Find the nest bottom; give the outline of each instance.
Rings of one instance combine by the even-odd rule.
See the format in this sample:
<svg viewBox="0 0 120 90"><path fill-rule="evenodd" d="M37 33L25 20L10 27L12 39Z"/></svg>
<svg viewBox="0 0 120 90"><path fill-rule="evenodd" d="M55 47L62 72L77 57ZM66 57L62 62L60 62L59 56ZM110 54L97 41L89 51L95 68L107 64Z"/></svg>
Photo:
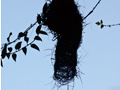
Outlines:
<svg viewBox="0 0 120 90"><path fill-rule="evenodd" d="M60 84L65 85L71 81L74 80L74 76L76 75L76 69L73 67L67 66L63 66L65 67L59 67L59 69L58 69L54 72L54 76L53 79L55 80Z"/></svg>
<svg viewBox="0 0 120 90"><path fill-rule="evenodd" d="M70 52L64 48L64 50L62 46L62 48L59 48L59 44L57 48L56 47L56 51L55 58L56 58L54 66L54 74L53 79L59 83L60 84L65 85L71 81L74 80L75 75L76 77L76 73L77 59L77 53L75 52L76 53Z"/></svg>

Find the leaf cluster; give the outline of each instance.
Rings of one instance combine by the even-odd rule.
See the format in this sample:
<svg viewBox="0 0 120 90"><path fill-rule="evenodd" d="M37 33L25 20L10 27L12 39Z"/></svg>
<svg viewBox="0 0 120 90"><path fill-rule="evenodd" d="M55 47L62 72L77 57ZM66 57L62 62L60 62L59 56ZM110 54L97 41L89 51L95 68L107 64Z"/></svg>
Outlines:
<svg viewBox="0 0 120 90"><path fill-rule="evenodd" d="M101 30L104 26L103 24L103 20L99 20L101 21L97 21L95 24L99 26L100 26Z"/></svg>
<svg viewBox="0 0 120 90"><path fill-rule="evenodd" d="M44 19L43 15L45 16L47 8L47 3L45 3L44 7L43 5L43 10L42 15L38 14L37 15L37 19L35 23L33 24L32 24L23 32L19 32L17 38L15 40L11 41L10 38L12 36L12 32L10 32L8 37L7 38L7 43L3 44L2 43L1 52L1 65L3 68L3 64L2 60L6 57L9 59L10 57L10 55L15 62L16 62L17 54L17 52L22 51L26 56L27 52L27 47L29 46L34 49L40 51L39 47L33 42L36 41L42 41L41 36L40 38L40 34L44 35L48 35L47 34L45 31L41 30L41 28L44 23ZM29 42L29 38L27 34L28 34L29 30L34 26L36 25L36 23L38 23L38 27L36 29L36 34L31 42ZM16 43L14 47L10 47L9 45L14 44L12 43ZM24 46L21 44L24 42L26 42L26 45ZM21 38L24 38L24 41L20 41Z"/></svg>

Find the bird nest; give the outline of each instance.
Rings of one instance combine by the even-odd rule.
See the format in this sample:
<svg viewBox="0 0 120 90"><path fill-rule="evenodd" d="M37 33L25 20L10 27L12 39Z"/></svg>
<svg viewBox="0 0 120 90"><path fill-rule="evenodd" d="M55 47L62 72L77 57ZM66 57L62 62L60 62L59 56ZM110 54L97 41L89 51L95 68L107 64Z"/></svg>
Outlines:
<svg viewBox="0 0 120 90"><path fill-rule="evenodd" d="M49 7L46 14L47 19L46 20L46 24L50 30L54 35L56 38L57 36L57 43L55 53L54 73L53 78L55 80L60 84L66 84L73 80L74 78L77 74L76 65L77 67L77 51L82 41L82 32L83 28L82 25L83 21L82 17L77 8L77 6L74 1L75 0L53 0L49 5Z"/></svg>

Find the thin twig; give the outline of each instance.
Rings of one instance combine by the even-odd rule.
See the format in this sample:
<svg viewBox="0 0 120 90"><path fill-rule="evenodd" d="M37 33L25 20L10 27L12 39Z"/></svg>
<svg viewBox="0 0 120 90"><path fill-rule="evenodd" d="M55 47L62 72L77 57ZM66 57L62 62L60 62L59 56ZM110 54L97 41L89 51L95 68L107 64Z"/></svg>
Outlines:
<svg viewBox="0 0 120 90"><path fill-rule="evenodd" d="M116 26L120 25L120 23L116 24L106 25L102 24L107 27Z"/></svg>
<svg viewBox="0 0 120 90"><path fill-rule="evenodd" d="M20 40L20 37L17 37L16 39L10 42L2 44L1 50L2 48L3 50L3 48L5 44L8 45L9 45L17 41L18 40ZM36 22L30 25L24 32L25 33L27 33L32 27L36 25L37 21Z"/></svg>
<svg viewBox="0 0 120 90"><path fill-rule="evenodd" d="M26 47L32 44L35 40L35 39L23 47L9 54L13 54L21 50L22 50L22 48Z"/></svg>
<svg viewBox="0 0 120 90"><path fill-rule="evenodd" d="M35 24L36 26L37 20L35 23L30 25L25 31L26 32L28 32Z"/></svg>
<svg viewBox="0 0 120 90"><path fill-rule="evenodd" d="M83 18L83 20L87 18L92 12L93 14L93 12L100 2L101 0L98 1L98 2L92 10Z"/></svg>

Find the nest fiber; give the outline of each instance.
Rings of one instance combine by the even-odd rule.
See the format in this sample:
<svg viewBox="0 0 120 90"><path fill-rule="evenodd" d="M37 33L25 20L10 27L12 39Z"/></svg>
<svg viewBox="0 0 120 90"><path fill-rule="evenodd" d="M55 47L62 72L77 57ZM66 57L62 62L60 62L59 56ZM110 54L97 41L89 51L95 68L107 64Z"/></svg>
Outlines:
<svg viewBox="0 0 120 90"><path fill-rule="evenodd" d="M47 18L46 23L51 32L54 32L54 36L55 34L57 37L57 43L55 53L55 59L54 70L54 74L53 78L59 83L62 84L66 84L72 80L73 80L77 73L76 67L77 65L77 51L79 46L80 46L82 39L82 20L81 14L79 12L77 8L77 6L74 1L75 0L52 0L52 1L49 5L49 6L48 10L46 14Z"/></svg>

